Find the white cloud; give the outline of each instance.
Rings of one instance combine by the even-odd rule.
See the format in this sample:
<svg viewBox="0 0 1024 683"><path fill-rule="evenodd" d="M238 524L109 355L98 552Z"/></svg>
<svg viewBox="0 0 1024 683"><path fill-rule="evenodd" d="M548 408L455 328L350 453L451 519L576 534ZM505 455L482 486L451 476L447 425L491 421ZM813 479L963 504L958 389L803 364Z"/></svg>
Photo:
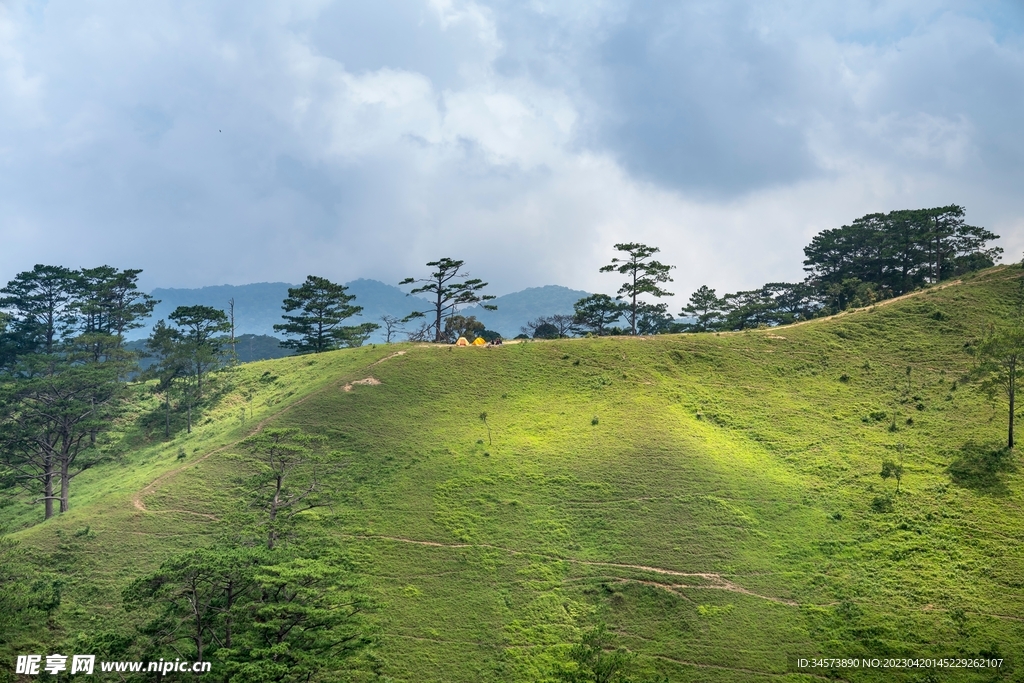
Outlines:
<svg viewBox="0 0 1024 683"><path fill-rule="evenodd" d="M1024 68L1022 36L958 4L923 2L849 4L839 16L812 3L534 3L389 0L363 5L318 1L214 7L206 3L124 4L55 0L40 10L18 2L0 7L0 280L39 261L143 267L152 286L182 286L266 280L298 280L311 271L344 280L362 276L397 281L441 254L464 258L500 292L549 282L612 292L618 282L597 272L616 241L642 240L660 246L666 261L677 264L675 306L700 283L730 290L801 276L802 247L814 233L874 211L955 203L967 205L970 220L1003 234L1008 252L1024 250L1024 200L1015 189L1024 178Z"/></svg>

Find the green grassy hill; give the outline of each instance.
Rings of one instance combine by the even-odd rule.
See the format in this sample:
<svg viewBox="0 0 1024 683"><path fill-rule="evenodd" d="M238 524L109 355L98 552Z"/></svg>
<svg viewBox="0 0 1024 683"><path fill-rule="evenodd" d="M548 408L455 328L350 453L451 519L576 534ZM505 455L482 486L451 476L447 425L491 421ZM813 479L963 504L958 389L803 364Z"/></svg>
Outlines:
<svg viewBox="0 0 1024 683"><path fill-rule="evenodd" d="M117 463L93 469L76 479L71 511L42 525L38 508L17 503L0 512L39 567L64 573L67 583L57 621L66 635L130 621L118 598L125 583L174 554L224 536L239 505L237 441L269 424L325 434L346 465L332 507L304 516L301 532L348 552L378 603L377 674L396 681L541 681L584 627L605 621L619 644L639 654L637 673L660 674L673 681L799 681L813 678L791 673L790 659L799 656L947 656L988 654L1005 657L1004 680L1024 680L1024 497L1016 463L995 468L990 452L1004 439L1005 409L960 380L971 361L964 342L1008 312L1021 272L997 267L965 281L860 311L790 327L731 334L563 340L478 349L396 344L247 364L217 377L221 397L192 433L159 443L157 405L140 399L135 422L125 425ZM992 680L990 673L843 671L844 680ZM906 471L899 496L879 475L882 460L902 458Z"/></svg>

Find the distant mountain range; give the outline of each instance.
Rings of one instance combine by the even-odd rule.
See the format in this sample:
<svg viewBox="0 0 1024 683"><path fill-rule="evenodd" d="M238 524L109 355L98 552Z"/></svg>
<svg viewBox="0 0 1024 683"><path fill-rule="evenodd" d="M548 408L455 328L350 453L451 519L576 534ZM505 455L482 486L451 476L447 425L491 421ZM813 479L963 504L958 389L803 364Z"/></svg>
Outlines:
<svg viewBox="0 0 1024 683"><path fill-rule="evenodd" d="M282 303L291 284L279 282L213 286L194 289L160 288L150 292L159 302L147 327L132 332L129 339L141 339L148 335L153 324L167 317L179 305L207 305L227 311L229 299L234 299L236 334L282 336L273 330L273 324L281 323ZM489 328L508 338L516 336L527 322L540 316L571 313L575 302L589 293L560 286L551 285L527 289L499 297L490 303L498 306L498 311L488 311L477 305L463 310L463 315L474 315ZM349 324L376 322L385 314L403 317L415 309L424 310L428 304L417 297L409 297L401 288L371 279L358 279L347 284L349 293L356 296L354 304L364 307L361 315L350 319ZM370 342L383 342L385 337L379 332L371 338Z"/></svg>

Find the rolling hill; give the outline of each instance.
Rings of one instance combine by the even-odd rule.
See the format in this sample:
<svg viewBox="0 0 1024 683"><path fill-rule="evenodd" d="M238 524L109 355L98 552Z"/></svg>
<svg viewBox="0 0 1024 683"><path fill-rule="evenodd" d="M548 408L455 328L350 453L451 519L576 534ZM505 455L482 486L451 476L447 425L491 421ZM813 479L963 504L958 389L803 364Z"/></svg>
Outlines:
<svg viewBox="0 0 1024 683"><path fill-rule="evenodd" d="M267 427L293 427L326 436L341 470L331 506L301 516L299 535L346 554L376 601L377 646L359 670L329 680L462 681L546 681L584 629L603 621L617 644L636 653L635 674L677 681L806 681L829 678L828 670L796 672L796 657L1000 657L1006 681L1024 676L1024 523L1019 455L999 456L1006 410L961 380L972 361L964 346L984 325L1007 316L1022 271L1006 266L873 307L792 326L735 333L560 340L475 349L398 343L246 364L215 377L215 392L192 433L162 440L158 401L140 387L135 410L111 447L117 459L76 478L70 511L46 523L23 496L0 508L0 516L40 572L57 572L66 584L52 635L22 634L22 645L141 622L120 603L125 584L173 555L229 537L243 498L238 487L240 439ZM993 680L994 671L859 668L835 673L848 681ZM905 468L900 493L878 474L884 459L900 460Z"/></svg>

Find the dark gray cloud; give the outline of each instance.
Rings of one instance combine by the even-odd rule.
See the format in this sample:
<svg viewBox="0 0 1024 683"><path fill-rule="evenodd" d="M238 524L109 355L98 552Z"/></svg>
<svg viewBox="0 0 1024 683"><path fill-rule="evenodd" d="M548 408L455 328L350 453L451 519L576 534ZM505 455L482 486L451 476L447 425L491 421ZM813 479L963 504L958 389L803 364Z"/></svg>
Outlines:
<svg viewBox="0 0 1024 683"><path fill-rule="evenodd" d="M678 264L677 291L685 292L705 282L729 289L800 277L800 249L813 233L871 211L957 202L967 205L970 219L1002 233L1009 252L1024 250L1024 131L1024 10L1018 2L863 1L831 6L810 2L756 2L382 0L378 2L115 3L84 0L7 0L0 9L0 280L38 261L143 267L150 286L193 286L254 281L298 281L311 271L344 281L366 276L395 282L441 254L464 258L500 292L552 282L594 291L615 288L596 272L616 240L637 239L661 245L667 261Z"/></svg>

